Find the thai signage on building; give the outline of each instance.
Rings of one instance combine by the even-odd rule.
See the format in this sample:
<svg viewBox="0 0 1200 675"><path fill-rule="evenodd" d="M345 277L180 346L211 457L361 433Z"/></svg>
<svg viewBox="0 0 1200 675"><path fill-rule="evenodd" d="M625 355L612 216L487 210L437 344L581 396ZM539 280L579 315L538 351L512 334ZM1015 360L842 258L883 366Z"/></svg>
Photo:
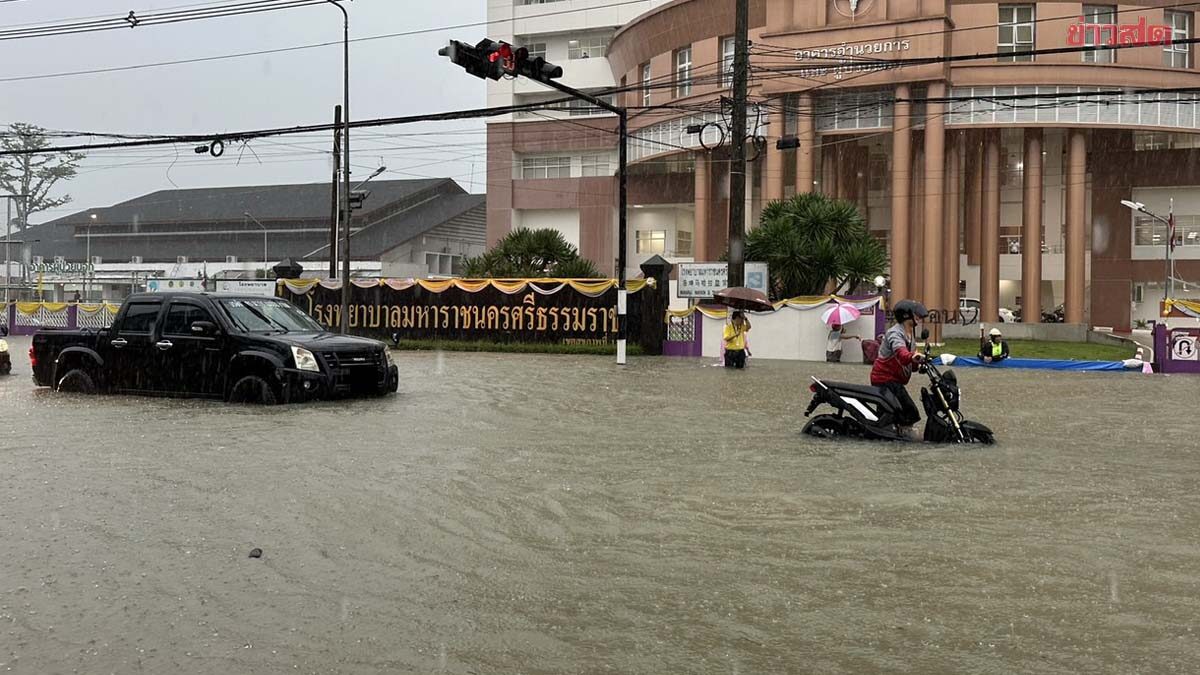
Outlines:
<svg viewBox="0 0 1200 675"><path fill-rule="evenodd" d="M224 293L232 293L246 295L255 295L269 297L274 297L276 294L276 282L269 280L218 280L216 283L217 292Z"/></svg>
<svg viewBox="0 0 1200 675"><path fill-rule="evenodd" d="M695 298L699 299L710 298L717 292L728 286L728 263L680 263L679 268L677 286L677 296L681 298ZM756 262L745 262L744 267L744 285L767 294L768 278L768 263Z"/></svg>
<svg viewBox="0 0 1200 675"><path fill-rule="evenodd" d="M813 49L799 49L795 51L795 61L835 61L835 64L807 68L797 71L799 77L818 77L833 75L834 79L841 79L845 74L875 72L898 68L900 64L868 58L880 54L896 53L911 50L911 41L907 39L892 40L851 44L843 43L836 47Z"/></svg>
<svg viewBox="0 0 1200 675"><path fill-rule="evenodd" d="M94 265L90 263L83 263L67 262L62 258L57 258L51 262L36 263L31 265L31 272L39 274L76 275L90 275L94 273Z"/></svg>
<svg viewBox="0 0 1200 675"><path fill-rule="evenodd" d="M1168 25L1149 25L1145 17L1140 18L1136 24L1085 23L1084 17L1080 17L1078 22L1067 27L1067 43L1072 46L1099 45L1172 45L1172 28Z"/></svg>

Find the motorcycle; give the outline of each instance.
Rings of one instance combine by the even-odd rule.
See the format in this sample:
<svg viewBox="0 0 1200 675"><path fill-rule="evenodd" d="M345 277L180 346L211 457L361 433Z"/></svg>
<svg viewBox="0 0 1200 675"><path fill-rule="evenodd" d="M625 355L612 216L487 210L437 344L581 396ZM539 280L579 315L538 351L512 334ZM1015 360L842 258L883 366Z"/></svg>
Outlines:
<svg viewBox="0 0 1200 675"><path fill-rule="evenodd" d="M4 327L0 327L0 375L10 375L12 368L12 362L7 341L4 339L7 335L7 331Z"/></svg>
<svg viewBox="0 0 1200 675"><path fill-rule="evenodd" d="M832 438L848 437L870 440L911 441L900 429L896 421L901 414L901 406L892 394L877 387L825 381L812 376L813 398L804 413L806 419L821 405L828 404L837 412L820 414L810 419L801 432L815 437ZM995 441L993 432L986 426L966 419L959 410L961 398L956 375L949 369L942 373L930 358L928 343L924 352L926 359L918 366L918 372L928 377L930 386L921 388L921 402L927 416L922 439L930 443L955 443L992 445ZM922 339L928 339L928 330L922 332Z"/></svg>

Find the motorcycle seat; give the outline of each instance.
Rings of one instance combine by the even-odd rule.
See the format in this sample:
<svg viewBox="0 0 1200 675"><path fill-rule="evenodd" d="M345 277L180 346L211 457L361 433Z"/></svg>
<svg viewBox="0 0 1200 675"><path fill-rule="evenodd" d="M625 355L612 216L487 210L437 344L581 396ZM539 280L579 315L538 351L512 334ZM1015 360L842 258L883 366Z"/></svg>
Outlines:
<svg viewBox="0 0 1200 675"><path fill-rule="evenodd" d="M878 387L867 385L862 385L839 382L825 382L825 384L831 388L844 393L852 393L866 396L882 398L895 407L899 407L899 403L891 393Z"/></svg>

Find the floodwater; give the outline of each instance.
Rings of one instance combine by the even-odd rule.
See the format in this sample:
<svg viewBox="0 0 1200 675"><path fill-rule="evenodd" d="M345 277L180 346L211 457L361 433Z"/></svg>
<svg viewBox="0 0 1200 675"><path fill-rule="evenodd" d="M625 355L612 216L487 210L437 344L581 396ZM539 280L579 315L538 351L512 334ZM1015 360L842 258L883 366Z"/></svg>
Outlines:
<svg viewBox="0 0 1200 675"><path fill-rule="evenodd" d="M32 673L956 673L1195 673L1200 665L1200 511L1195 407L1200 379L1142 375L960 370L966 412L996 429L999 446L970 449L821 441L800 436L808 373L863 382L864 366L753 361L744 373L707 366L708 360L635 359L620 369L609 358L429 353L400 355L401 393L388 399L260 409L190 401L59 396L31 386L21 343L15 344L19 371L0 386L0 671Z"/></svg>

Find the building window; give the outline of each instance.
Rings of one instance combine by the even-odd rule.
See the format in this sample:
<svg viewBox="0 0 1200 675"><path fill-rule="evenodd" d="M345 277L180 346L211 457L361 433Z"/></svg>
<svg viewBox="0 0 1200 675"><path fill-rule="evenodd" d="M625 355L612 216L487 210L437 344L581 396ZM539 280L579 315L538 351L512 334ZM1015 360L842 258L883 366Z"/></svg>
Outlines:
<svg viewBox="0 0 1200 675"><path fill-rule="evenodd" d="M651 70L650 63L645 63L640 66L642 93L642 105L647 107L651 105Z"/></svg>
<svg viewBox="0 0 1200 675"><path fill-rule="evenodd" d="M722 64L721 75L721 84L723 88L732 88L733 79L734 55L736 42L734 37L724 37L721 42Z"/></svg>
<svg viewBox="0 0 1200 675"><path fill-rule="evenodd" d="M692 248L693 232L679 229L676 233L676 256L689 257L693 255Z"/></svg>
<svg viewBox="0 0 1200 675"><path fill-rule="evenodd" d="M1028 4L1020 5L999 5L998 48L998 53L1012 53L1032 50L1034 46L1035 24L1035 14L1034 5ZM1002 56L997 60L1004 61L1034 61L1033 54Z"/></svg>
<svg viewBox="0 0 1200 675"><path fill-rule="evenodd" d="M666 230L651 230L647 231L639 230L636 233L636 252L640 254L662 254L665 252Z"/></svg>
<svg viewBox="0 0 1200 675"><path fill-rule="evenodd" d="M582 38L568 40L568 59L578 59L597 58L606 56L606 52L611 38L607 36L587 36Z"/></svg>
<svg viewBox="0 0 1200 675"><path fill-rule="evenodd" d="M690 46L676 51L674 57L675 69L674 97L679 98L691 95L692 53Z"/></svg>
<svg viewBox="0 0 1200 675"><path fill-rule="evenodd" d="M608 154L586 154L581 157L581 176L586 177L602 177L612 175Z"/></svg>
<svg viewBox="0 0 1200 675"><path fill-rule="evenodd" d="M1200 148L1200 134L1135 130L1133 134L1135 151L1153 151L1191 149Z"/></svg>
<svg viewBox="0 0 1200 675"><path fill-rule="evenodd" d="M1180 42L1190 38L1191 13L1167 10L1164 13L1164 22L1172 27L1172 44L1164 45L1164 66L1176 68L1191 68L1190 55L1191 45Z"/></svg>
<svg viewBox="0 0 1200 675"><path fill-rule="evenodd" d="M1165 247L1167 243L1166 238L1166 226L1155 219L1144 217L1136 217L1134 228L1134 245L1141 246ZM1190 246L1200 247L1200 217L1175 215L1175 232L1176 246Z"/></svg>
<svg viewBox="0 0 1200 675"><path fill-rule="evenodd" d="M571 174L571 157L527 157L522 159L522 178L527 179L569 178Z"/></svg>
<svg viewBox="0 0 1200 675"><path fill-rule="evenodd" d="M531 43L524 45L528 52L529 58L537 58L539 57L545 59L546 57L547 44L544 42L539 42L537 43Z"/></svg>
<svg viewBox="0 0 1200 675"><path fill-rule="evenodd" d="M443 253L425 252L425 264L430 275L448 276L460 274L463 260L463 256Z"/></svg>
<svg viewBox="0 0 1200 675"><path fill-rule="evenodd" d="M1083 5L1083 24L1096 24L1110 27L1100 31L1088 30L1085 35L1085 46L1095 46L1099 44L1111 44L1113 36L1111 32L1116 30L1116 7L1108 5ZM1114 63L1116 54L1115 50L1100 50L1082 52L1082 61L1092 63Z"/></svg>

